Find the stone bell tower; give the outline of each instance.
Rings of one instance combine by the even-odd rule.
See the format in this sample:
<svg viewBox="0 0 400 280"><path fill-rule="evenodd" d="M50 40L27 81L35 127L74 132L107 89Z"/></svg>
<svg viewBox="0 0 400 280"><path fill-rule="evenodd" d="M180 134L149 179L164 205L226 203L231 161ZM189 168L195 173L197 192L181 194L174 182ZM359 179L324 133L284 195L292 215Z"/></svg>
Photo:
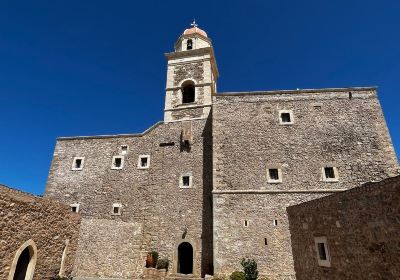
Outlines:
<svg viewBox="0 0 400 280"><path fill-rule="evenodd" d="M218 77L218 72L211 40L204 31L197 27L197 25L194 21L191 28L184 31L175 44L175 51L170 53L165 53L168 63L166 89L165 107L164 112L164 121L167 122L207 118L210 112L212 103L212 97L216 92L216 81Z"/></svg>

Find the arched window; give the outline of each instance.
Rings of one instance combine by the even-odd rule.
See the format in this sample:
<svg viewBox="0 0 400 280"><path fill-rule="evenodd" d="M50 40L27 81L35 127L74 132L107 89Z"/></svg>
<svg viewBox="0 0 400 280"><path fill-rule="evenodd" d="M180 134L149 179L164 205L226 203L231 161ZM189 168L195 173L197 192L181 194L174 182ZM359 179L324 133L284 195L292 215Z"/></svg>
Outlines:
<svg viewBox="0 0 400 280"><path fill-rule="evenodd" d="M33 240L29 240L23 244L17 251L14 258L13 262L10 268L9 280L18 280L22 279L27 280L32 280L37 258L37 249L35 244Z"/></svg>
<svg viewBox="0 0 400 280"><path fill-rule="evenodd" d="M195 100L195 87L193 82L192 81L188 81L182 84L182 102L183 104L188 103L193 103Z"/></svg>
<svg viewBox="0 0 400 280"><path fill-rule="evenodd" d="M192 39L188 39L187 42L187 50L191 50L193 47L193 43Z"/></svg>

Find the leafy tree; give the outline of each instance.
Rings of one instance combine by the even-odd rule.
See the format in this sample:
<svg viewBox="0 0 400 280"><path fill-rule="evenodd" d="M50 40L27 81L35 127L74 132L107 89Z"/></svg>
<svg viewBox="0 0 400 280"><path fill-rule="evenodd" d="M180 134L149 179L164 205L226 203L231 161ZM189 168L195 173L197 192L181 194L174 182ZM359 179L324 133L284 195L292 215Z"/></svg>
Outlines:
<svg viewBox="0 0 400 280"><path fill-rule="evenodd" d="M258 272L257 265L256 261L253 259L247 259L243 258L241 262L241 264L243 268L246 280L257 280L258 276Z"/></svg>

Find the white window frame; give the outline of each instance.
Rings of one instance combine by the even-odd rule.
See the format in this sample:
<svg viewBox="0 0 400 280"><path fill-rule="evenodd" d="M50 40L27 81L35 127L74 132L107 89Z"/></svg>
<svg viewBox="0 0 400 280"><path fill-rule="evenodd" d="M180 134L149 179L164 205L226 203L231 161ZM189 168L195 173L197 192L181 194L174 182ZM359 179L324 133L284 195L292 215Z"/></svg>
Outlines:
<svg viewBox="0 0 400 280"><path fill-rule="evenodd" d="M111 169L118 170L123 169L124 165L124 156L113 156L112 160ZM115 166L115 159L117 158L121 158L121 166L119 167Z"/></svg>
<svg viewBox="0 0 400 280"><path fill-rule="evenodd" d="M292 125L294 122L294 118L293 111L291 110L279 110L278 116L279 120L279 124L282 125ZM282 114L284 113L288 113L290 116L290 122L283 122L281 117L281 113Z"/></svg>
<svg viewBox="0 0 400 280"><path fill-rule="evenodd" d="M269 166L267 169L267 182L272 184L277 183L282 183L282 171L280 167L273 166ZM273 169L277 169L278 171L278 180L272 179L270 176L270 170Z"/></svg>
<svg viewBox="0 0 400 280"><path fill-rule="evenodd" d="M71 212L75 212L71 210L73 209L71 208L76 207L76 212L74 213L79 213L80 209L80 204L78 203L72 203L71 205L70 203L71 211Z"/></svg>
<svg viewBox="0 0 400 280"><path fill-rule="evenodd" d="M331 265L331 258L329 250L329 248L326 236L323 236L319 237L314 237L315 247L318 264L320 266L326 267L330 267ZM324 244L324 247L326 256L326 260L322 260L320 257L319 252L318 243L320 243Z"/></svg>
<svg viewBox="0 0 400 280"><path fill-rule="evenodd" d="M243 227L248 228L250 226L250 222L252 221L248 220L244 219L245 220L242 220ZM246 224L247 221L247 226Z"/></svg>
<svg viewBox="0 0 400 280"><path fill-rule="evenodd" d="M322 181L327 182L338 182L339 180L339 175L337 167L333 165L326 165L321 168L322 176ZM333 178L327 178L325 172L325 168L333 168L333 170L335 177Z"/></svg>
<svg viewBox="0 0 400 280"><path fill-rule="evenodd" d="M127 154L129 150L129 146L127 145L121 145L120 150L121 151L120 154L122 155L126 155ZM126 147L126 149L124 152L123 147Z"/></svg>
<svg viewBox="0 0 400 280"><path fill-rule="evenodd" d="M137 168L140 169L148 169L150 166L150 155L139 155ZM141 161L143 158L147 158L147 166L144 167L141 165Z"/></svg>
<svg viewBox="0 0 400 280"><path fill-rule="evenodd" d="M122 205L121 203L114 203L112 204L111 215L115 216L119 216L121 215ZM118 213L115 213L114 210L116 208L118 209Z"/></svg>
<svg viewBox="0 0 400 280"><path fill-rule="evenodd" d="M72 165L71 170L76 171L78 171L83 170L85 158L83 157L74 157L72 163ZM76 160L81 160L81 164L80 168L76 168L75 166L76 164Z"/></svg>
<svg viewBox="0 0 400 280"><path fill-rule="evenodd" d="M191 172L189 172L187 173L181 174L179 181L179 187L182 189L188 189L193 187L193 176ZM189 178L189 186L184 186L183 183L183 177L185 177L188 176Z"/></svg>

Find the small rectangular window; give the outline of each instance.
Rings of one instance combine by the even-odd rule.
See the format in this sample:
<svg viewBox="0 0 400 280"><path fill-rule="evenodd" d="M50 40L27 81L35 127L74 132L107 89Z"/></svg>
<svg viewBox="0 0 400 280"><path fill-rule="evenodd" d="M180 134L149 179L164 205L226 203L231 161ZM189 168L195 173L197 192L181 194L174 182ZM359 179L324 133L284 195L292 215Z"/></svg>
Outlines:
<svg viewBox="0 0 400 280"><path fill-rule="evenodd" d="M179 184L180 188L191 188L192 186L192 178L193 180L191 172L190 172L182 175L181 175L180 179L180 183Z"/></svg>
<svg viewBox="0 0 400 280"><path fill-rule="evenodd" d="M111 168L114 169L122 169L123 167L124 161L124 157L122 156L114 156L113 159Z"/></svg>
<svg viewBox="0 0 400 280"><path fill-rule="evenodd" d="M128 146L126 145L122 145L121 148L121 154L123 155L127 154L128 150Z"/></svg>
<svg viewBox="0 0 400 280"><path fill-rule="evenodd" d="M119 203L114 203L112 206L112 215L121 215L121 209L122 205Z"/></svg>
<svg viewBox="0 0 400 280"><path fill-rule="evenodd" d="M79 208L79 204L77 203L73 203L75 204L70 204L71 209L71 213L72 212L78 213L80 209Z"/></svg>
<svg viewBox="0 0 400 280"><path fill-rule="evenodd" d="M72 170L82 170L83 168L84 162L84 158L82 157L74 157L72 165Z"/></svg>
<svg viewBox="0 0 400 280"><path fill-rule="evenodd" d="M272 167L274 168L268 168L267 171L267 182L270 183L281 183L282 181L282 172L280 168L276 168Z"/></svg>
<svg viewBox="0 0 400 280"><path fill-rule="evenodd" d="M279 180L279 176L278 169L269 169L269 173L271 181L272 180Z"/></svg>
<svg viewBox="0 0 400 280"><path fill-rule="evenodd" d="M150 164L150 155L140 155L139 157L138 164L138 168L141 169L145 169L149 168Z"/></svg>
<svg viewBox="0 0 400 280"><path fill-rule="evenodd" d="M264 238L264 244L267 245L268 245L267 238Z"/></svg>
<svg viewBox="0 0 400 280"><path fill-rule="evenodd" d="M280 110L279 113L279 123L282 124L286 125L289 124L293 124L293 112L290 110Z"/></svg>
<svg viewBox="0 0 400 280"><path fill-rule="evenodd" d="M277 226L278 224L278 220L274 219L273 222L273 226Z"/></svg>
<svg viewBox="0 0 400 280"><path fill-rule="evenodd" d="M324 181L333 182L337 182L338 180L338 172L336 167L329 166L325 166L322 171L322 176Z"/></svg>
<svg viewBox="0 0 400 280"><path fill-rule="evenodd" d="M243 222L244 227L249 227L249 221L248 220L244 220L244 224Z"/></svg>
<svg viewBox="0 0 400 280"><path fill-rule="evenodd" d="M327 239L324 235L323 237L315 237L314 239L315 243L315 247L317 258L318 264L319 266L330 267L331 265L330 255L328 245Z"/></svg>

